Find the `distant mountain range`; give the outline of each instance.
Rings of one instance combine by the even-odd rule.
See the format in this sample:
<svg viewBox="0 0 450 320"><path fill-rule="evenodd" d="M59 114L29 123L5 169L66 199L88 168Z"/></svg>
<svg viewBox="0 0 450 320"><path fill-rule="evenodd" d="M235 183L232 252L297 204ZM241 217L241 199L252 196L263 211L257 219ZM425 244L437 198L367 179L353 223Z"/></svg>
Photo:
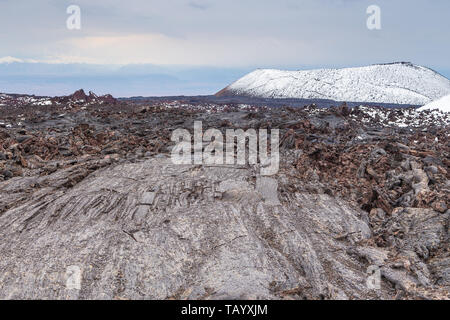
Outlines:
<svg viewBox="0 0 450 320"><path fill-rule="evenodd" d="M332 69L321 69L305 71L288 71L269 69L261 69L250 73L228 86L215 95L220 97L233 96L243 96L263 98L329 99L337 101L424 105L444 96L450 94L450 80L431 69L406 62L382 64L356 68Z"/></svg>

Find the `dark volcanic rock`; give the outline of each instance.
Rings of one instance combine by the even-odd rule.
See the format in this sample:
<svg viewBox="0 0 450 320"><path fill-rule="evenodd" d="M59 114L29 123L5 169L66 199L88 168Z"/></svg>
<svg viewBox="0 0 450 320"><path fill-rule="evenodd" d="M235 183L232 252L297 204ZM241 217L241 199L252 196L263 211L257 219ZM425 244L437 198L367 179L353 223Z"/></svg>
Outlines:
<svg viewBox="0 0 450 320"><path fill-rule="evenodd" d="M321 109L311 106L303 108L262 108L233 105L183 105L172 101L147 105L116 101L106 95L103 100L90 92L85 103L76 104L73 97L55 98L61 104L26 107L10 106L0 109L0 118L5 125L0 135L0 298L75 299L219 299L223 298L312 299L449 299L448 231L450 182L448 132L448 116L425 113L420 121L414 120L415 110L391 110L362 107ZM203 120L203 129L280 128L280 171L272 177L260 177L258 166L174 165L169 159L171 131L181 127L192 131L195 120ZM367 287L368 271L375 267L381 272L381 288ZM76 98L87 95L79 91Z"/></svg>
<svg viewBox="0 0 450 320"><path fill-rule="evenodd" d="M87 101L88 97L84 91L85 90L81 89L72 94L71 98L76 101L79 100Z"/></svg>

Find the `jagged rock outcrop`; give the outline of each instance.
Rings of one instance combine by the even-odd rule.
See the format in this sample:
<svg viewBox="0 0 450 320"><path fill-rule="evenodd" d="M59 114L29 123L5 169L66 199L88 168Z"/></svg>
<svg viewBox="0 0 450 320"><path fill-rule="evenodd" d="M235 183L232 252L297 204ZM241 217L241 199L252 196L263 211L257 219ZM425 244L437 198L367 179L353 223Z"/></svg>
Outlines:
<svg viewBox="0 0 450 320"><path fill-rule="evenodd" d="M109 104L116 104L117 100L113 96L109 94L98 96L94 92L90 91L87 95L84 90L81 89L76 91L71 95L62 98L58 97L54 98L53 100L59 103L66 103L70 102L74 103L84 103L91 104L95 103L104 104L102 103Z"/></svg>

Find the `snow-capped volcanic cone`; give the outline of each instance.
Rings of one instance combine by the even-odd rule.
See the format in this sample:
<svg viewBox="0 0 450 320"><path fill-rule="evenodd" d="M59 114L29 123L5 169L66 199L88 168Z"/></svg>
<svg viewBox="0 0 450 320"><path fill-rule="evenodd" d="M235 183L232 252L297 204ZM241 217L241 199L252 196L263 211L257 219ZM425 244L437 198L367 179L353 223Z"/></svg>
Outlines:
<svg viewBox="0 0 450 320"><path fill-rule="evenodd" d="M424 106L419 109L419 111L430 110L435 110L437 109L443 112L450 112L450 95L447 95Z"/></svg>
<svg viewBox="0 0 450 320"><path fill-rule="evenodd" d="M262 98L286 98L323 99L352 102L367 102L416 105L424 105L444 96L450 94L450 80L428 68L411 64L402 61L401 63L383 64L356 68L334 69L322 69L306 71L286 71L270 69L263 69L257 70L243 77L216 94L218 96L246 96Z"/></svg>

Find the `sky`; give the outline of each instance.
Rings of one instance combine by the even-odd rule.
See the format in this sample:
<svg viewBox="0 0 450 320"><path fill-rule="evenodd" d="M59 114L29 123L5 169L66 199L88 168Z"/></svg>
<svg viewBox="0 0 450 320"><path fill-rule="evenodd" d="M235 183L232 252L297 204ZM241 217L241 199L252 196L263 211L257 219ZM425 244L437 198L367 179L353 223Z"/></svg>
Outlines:
<svg viewBox="0 0 450 320"><path fill-rule="evenodd" d="M186 95L213 94L240 77L257 68L272 68L296 70L329 67L333 68L360 66L398 61L407 61L429 67L450 78L450 18L450 0L185 0L33 0L0 0L0 92L15 92L48 95L68 94L79 88L119 96ZM370 15L366 11L371 4L380 7L381 30L370 30L366 26ZM67 29L67 7L77 5L80 9L81 29Z"/></svg>

